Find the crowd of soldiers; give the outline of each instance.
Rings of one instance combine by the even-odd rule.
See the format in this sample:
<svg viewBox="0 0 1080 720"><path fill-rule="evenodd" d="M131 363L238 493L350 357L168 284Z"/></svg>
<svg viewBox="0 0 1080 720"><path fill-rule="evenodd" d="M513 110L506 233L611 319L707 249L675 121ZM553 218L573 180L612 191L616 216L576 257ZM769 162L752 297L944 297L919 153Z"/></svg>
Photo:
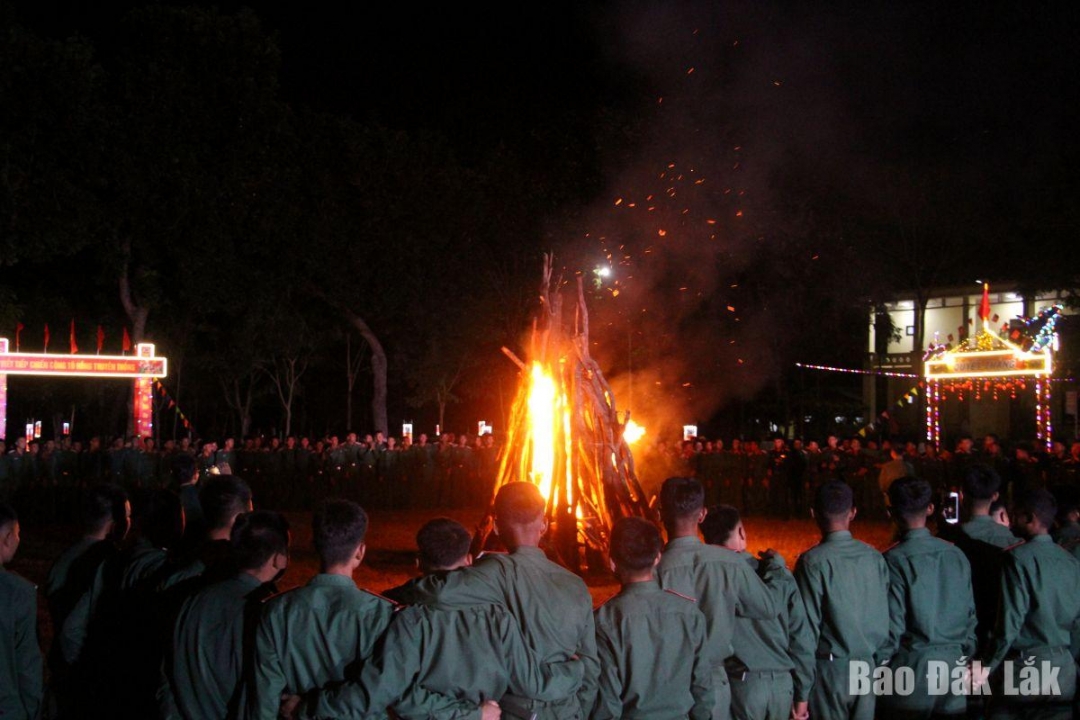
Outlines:
<svg viewBox="0 0 1080 720"><path fill-rule="evenodd" d="M495 497L496 536L506 552L489 552L472 562L469 531L454 521L437 517L416 535L421 576L380 596L359 589L352 577L364 558L368 516L357 502L339 497L321 501L312 519L312 536L321 571L304 586L279 595L274 584L289 564L291 532L283 514L254 508L257 493L236 475L203 473L195 457L185 453L173 462L175 489L126 489L105 481L84 489L79 503L83 537L56 559L40 591L54 630L43 664L37 637L37 588L6 570L19 546L20 523L11 504L0 505L0 718L333 718L394 716L404 718L759 718L784 720L961 717L1073 718L1080 634L1080 505L1067 484L1036 482L1014 487L1006 504L1006 486L983 450L964 465L962 482L963 521L953 524L936 514L933 484L905 471L883 489L899 542L882 553L851 537L859 493L851 481L827 477L814 485L810 507L822 540L799 556L793 573L774 550L751 556L740 509L730 503L710 504L703 479L676 475L660 484L659 506L666 544L657 525L640 518L622 518L610 531L610 560L622 590L595 610L585 581L549 560L542 548L547 526L544 499L532 483L508 483Z"/></svg>
<svg viewBox="0 0 1080 720"><path fill-rule="evenodd" d="M193 456L203 479L214 473L235 474L246 479L259 496L263 507L278 509L310 509L327 497L347 497L372 508L433 507L454 508L475 504L477 498L490 499L495 481L497 449L493 436L444 433L431 443L425 433L401 442L380 432L360 437L350 431L342 442L336 434L312 442L308 437L249 437L238 446L234 438L194 443L187 438L165 441L159 449L152 438L116 437L107 448L97 436L85 443L70 437L39 442L17 438L8 449L0 438L0 501L9 500L39 523L72 519L79 489L100 482L111 482L130 492L170 487L177 457Z"/></svg>
<svg viewBox="0 0 1080 720"><path fill-rule="evenodd" d="M978 443L969 436L960 437L951 451L923 442L828 437L824 443L777 437L768 442L734 439L725 445L724 440L689 439L677 444L661 441L645 449L638 459L639 474L647 494L655 494L664 478L676 475L696 476L705 487L707 502L736 505L745 515L771 515L783 518L808 517L813 490L828 480L841 480L851 485L863 516L885 519L885 491L891 481L904 475L914 475L929 482L937 495L948 489L960 489L968 467L973 463L990 464L1003 480L1009 493L1040 487L1080 485L1080 442L1054 441L1050 450L1036 443L1020 442L1008 448L996 434L987 434Z"/></svg>

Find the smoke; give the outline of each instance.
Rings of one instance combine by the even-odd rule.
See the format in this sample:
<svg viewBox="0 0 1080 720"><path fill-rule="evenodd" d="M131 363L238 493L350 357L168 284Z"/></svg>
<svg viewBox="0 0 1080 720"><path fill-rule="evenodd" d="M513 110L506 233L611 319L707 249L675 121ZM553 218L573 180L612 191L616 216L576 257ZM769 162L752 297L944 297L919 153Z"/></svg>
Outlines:
<svg viewBox="0 0 1080 720"><path fill-rule="evenodd" d="M789 201L776 189L789 165L813 163L824 172L849 163L839 139L852 133L843 120L843 103L830 86L833 59L828 41L815 33L812 17L795 17L789 9L782 20L771 3L647 3L624 5L608 23L612 66L627 73L639 102L627 153L609 157L607 191L585 217L582 226L566 231L574 240L562 254L569 268L581 268L589 280L592 349L607 374L619 401L648 427L663 426L668 433L686 423L705 422L717 411L749 399L779 376L789 359L783 323L799 299L783 294L783 274L769 267L789 251L776 245L776 219ZM604 278L596 270L611 268Z"/></svg>

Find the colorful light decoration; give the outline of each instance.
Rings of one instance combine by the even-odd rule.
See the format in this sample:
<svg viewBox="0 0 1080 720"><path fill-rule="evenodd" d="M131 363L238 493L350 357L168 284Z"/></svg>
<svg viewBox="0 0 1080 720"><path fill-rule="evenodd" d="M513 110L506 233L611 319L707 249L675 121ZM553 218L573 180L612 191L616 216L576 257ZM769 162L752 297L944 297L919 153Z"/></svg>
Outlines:
<svg viewBox="0 0 1080 720"><path fill-rule="evenodd" d="M7 438L7 373L0 373L0 438ZM0 354L7 354L9 349L9 340L6 338L0 338Z"/></svg>
<svg viewBox="0 0 1080 720"><path fill-rule="evenodd" d="M155 356L155 346L150 343L137 344L135 357L67 354L31 353L11 353L8 339L0 337L0 437L6 437L7 393L7 375L49 375L54 376L134 378L133 412L135 432L142 438L153 434L153 391L155 378L167 376L167 358Z"/></svg>
<svg viewBox="0 0 1080 720"><path fill-rule="evenodd" d="M1018 391L1027 389L1026 376L1035 378L1036 423L1037 435L1049 450L1052 442L1052 416L1050 390L1053 370L1052 351L1055 335L1054 327L1061 311L1060 304L1042 311L1036 319L1026 321L1026 332L1014 330L1007 339L991 328L988 284L984 286L980 313L982 328L975 337L966 339L954 351L936 344L924 357L928 388L926 413L927 439L938 446L941 439L940 407L943 389L963 402L967 393L979 401L987 393L996 401L1002 393L1008 392L1010 398L1016 398Z"/></svg>
<svg viewBox="0 0 1080 720"><path fill-rule="evenodd" d="M867 375L872 375L886 377L909 378L916 378L921 376L915 373L910 373L889 371L843 368L802 363L794 363L797 367L805 369L852 374Z"/></svg>

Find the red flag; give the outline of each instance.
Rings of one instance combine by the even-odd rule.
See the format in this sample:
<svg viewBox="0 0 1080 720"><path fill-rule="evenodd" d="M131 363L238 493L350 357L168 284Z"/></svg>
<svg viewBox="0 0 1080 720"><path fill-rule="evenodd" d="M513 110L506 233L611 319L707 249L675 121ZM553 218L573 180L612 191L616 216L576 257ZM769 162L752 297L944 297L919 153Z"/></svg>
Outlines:
<svg viewBox="0 0 1080 720"><path fill-rule="evenodd" d="M78 352L78 348L76 340L76 335L74 319L71 320L69 336L70 348L71 354L76 354Z"/></svg>
<svg viewBox="0 0 1080 720"><path fill-rule="evenodd" d="M44 326L44 351L47 352L50 338L50 333L48 324L46 323Z"/></svg>
<svg viewBox="0 0 1080 720"><path fill-rule="evenodd" d="M984 283L983 292L980 308L980 317L985 323L990 316L990 312L989 287L988 283Z"/></svg>
<svg viewBox="0 0 1080 720"><path fill-rule="evenodd" d="M100 354L103 346L105 336L104 333L103 326L99 325L97 329L97 354Z"/></svg>
<svg viewBox="0 0 1080 720"><path fill-rule="evenodd" d="M122 346L122 351L127 352L131 350L131 339L128 331L126 327L123 329Z"/></svg>
<svg viewBox="0 0 1080 720"><path fill-rule="evenodd" d="M16 352L19 352L20 342L20 335L25 326L22 322L17 322L16 329L16 333L15 344Z"/></svg>

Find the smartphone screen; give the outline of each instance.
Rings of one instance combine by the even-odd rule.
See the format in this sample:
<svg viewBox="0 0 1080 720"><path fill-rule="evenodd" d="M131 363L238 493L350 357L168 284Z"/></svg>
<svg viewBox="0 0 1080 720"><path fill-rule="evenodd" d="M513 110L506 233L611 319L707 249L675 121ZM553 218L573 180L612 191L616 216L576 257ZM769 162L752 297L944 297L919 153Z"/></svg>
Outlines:
<svg viewBox="0 0 1080 720"><path fill-rule="evenodd" d="M960 500L959 493L954 491L949 493L947 500L943 509L943 517L945 521L951 524L955 524L959 522L960 518Z"/></svg>

